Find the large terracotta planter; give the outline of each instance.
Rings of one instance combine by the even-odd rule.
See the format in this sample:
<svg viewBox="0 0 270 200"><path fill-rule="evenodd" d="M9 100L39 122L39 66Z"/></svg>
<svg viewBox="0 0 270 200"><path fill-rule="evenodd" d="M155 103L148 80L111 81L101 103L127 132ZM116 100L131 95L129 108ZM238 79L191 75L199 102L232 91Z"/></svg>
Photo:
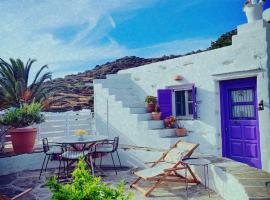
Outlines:
<svg viewBox="0 0 270 200"><path fill-rule="evenodd" d="M176 131L176 136L181 137L183 137L187 135L187 129L185 128L177 128Z"/></svg>
<svg viewBox="0 0 270 200"><path fill-rule="evenodd" d="M150 113L154 112L155 110L155 104L151 103L147 104L147 112Z"/></svg>
<svg viewBox="0 0 270 200"><path fill-rule="evenodd" d="M18 128L10 129L9 132L11 136L12 146L13 144L13 149L16 154L30 153L34 150L33 149L35 142L37 131L37 129L35 128L25 127L27 128Z"/></svg>
<svg viewBox="0 0 270 200"><path fill-rule="evenodd" d="M159 112L152 112L152 119L155 120L160 120L161 118L161 114L163 113Z"/></svg>

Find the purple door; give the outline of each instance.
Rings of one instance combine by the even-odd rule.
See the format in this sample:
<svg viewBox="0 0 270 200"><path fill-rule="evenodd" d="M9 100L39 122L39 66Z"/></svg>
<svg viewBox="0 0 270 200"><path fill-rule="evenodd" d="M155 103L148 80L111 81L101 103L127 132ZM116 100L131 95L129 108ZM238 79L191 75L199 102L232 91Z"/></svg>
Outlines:
<svg viewBox="0 0 270 200"><path fill-rule="evenodd" d="M237 161L245 163L249 165L257 168L261 168L260 147L259 137L258 118L257 102L256 87L256 78L248 78L244 79L239 79L235 80L223 81L220 83L221 99L221 107L222 129L222 142L223 156L230 158Z"/></svg>

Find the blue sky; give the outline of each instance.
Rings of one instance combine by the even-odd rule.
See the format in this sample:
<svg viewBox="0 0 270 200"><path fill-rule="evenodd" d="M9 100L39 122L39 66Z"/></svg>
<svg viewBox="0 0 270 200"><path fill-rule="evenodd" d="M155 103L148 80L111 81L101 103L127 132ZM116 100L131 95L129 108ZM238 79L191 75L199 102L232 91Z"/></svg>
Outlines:
<svg viewBox="0 0 270 200"><path fill-rule="evenodd" d="M46 0L42 1L32 0L0 0L1 11L0 16L0 56L5 59L12 57L26 60L30 57L38 59L37 67L47 63L55 77L61 77L67 74L75 73L86 70L93 66L125 56L157 57L163 55L180 54L195 50L207 48L211 42L227 31L229 31L246 22L245 15L242 10L244 0L137 0Z"/></svg>

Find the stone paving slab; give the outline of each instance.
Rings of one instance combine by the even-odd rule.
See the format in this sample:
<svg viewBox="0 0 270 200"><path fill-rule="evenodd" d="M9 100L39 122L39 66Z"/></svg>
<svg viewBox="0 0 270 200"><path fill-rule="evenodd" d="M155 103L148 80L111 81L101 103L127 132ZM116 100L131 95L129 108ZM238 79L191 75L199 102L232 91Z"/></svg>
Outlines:
<svg viewBox="0 0 270 200"><path fill-rule="evenodd" d="M46 187L46 179L52 176L57 173L57 169L54 170L49 170L42 176L40 180L38 178L39 174L39 170L31 171L25 171L5 176L0 176L0 193L4 194L10 197L14 196L28 188L33 188L33 191L21 200L50 200L51 194ZM117 176L112 168L105 168L104 171L104 175L102 175L102 180L109 184L116 186L119 181L124 180L125 191L130 191L134 193L134 200L179 200L183 200L187 199L186 194L185 186L175 183L166 184L162 184L161 187L154 191L151 196L147 198L141 193L134 189L129 188L130 183L135 179L134 174L133 176L134 169L124 168L118 171L118 175ZM209 199L208 194L208 190L205 189L203 185L198 185L194 186L190 186L188 191L189 193L189 197L188 199L201 200ZM214 192L210 190L211 200L221 200L222 198ZM143 183L144 186L149 186L149 184Z"/></svg>

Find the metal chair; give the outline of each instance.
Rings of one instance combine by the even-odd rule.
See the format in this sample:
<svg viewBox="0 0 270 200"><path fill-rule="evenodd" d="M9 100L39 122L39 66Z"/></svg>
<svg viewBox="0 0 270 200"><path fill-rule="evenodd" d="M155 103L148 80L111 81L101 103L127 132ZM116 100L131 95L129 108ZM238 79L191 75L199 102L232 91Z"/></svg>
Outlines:
<svg viewBox="0 0 270 200"><path fill-rule="evenodd" d="M42 140L43 146L43 151L45 155L42 165L41 172L40 170L39 180L43 171L43 169L46 171L47 169L48 164L49 160L55 157L56 156L60 158L61 154L63 153L62 150L61 146L53 143L49 143L47 138L43 138ZM44 168L44 165L46 161L45 169ZM47 158L47 162L46 160Z"/></svg>
<svg viewBox="0 0 270 200"><path fill-rule="evenodd" d="M119 137L115 137L114 140L106 140L103 142L99 143L95 145L94 157L96 158L100 157L100 166L101 168L102 161L102 157L103 157L109 154L111 155L112 163L113 161L114 169L117 176L117 172L113 156L113 153L116 152L120 166L121 167L122 167L119 155L117 149L118 149L119 141Z"/></svg>
<svg viewBox="0 0 270 200"><path fill-rule="evenodd" d="M85 161L90 168L93 176L94 176L94 170L92 154L93 152L93 145L89 145L89 146L84 145L81 151L80 149L79 151L67 149L68 148L64 147L64 150L61 156L59 168L59 171L61 166L61 161L66 161L66 168L64 164L64 170L66 170L66 174L68 178L68 172L69 168L72 164L73 163L79 161L80 158L83 157L84 157ZM70 160L70 164L69 162Z"/></svg>

